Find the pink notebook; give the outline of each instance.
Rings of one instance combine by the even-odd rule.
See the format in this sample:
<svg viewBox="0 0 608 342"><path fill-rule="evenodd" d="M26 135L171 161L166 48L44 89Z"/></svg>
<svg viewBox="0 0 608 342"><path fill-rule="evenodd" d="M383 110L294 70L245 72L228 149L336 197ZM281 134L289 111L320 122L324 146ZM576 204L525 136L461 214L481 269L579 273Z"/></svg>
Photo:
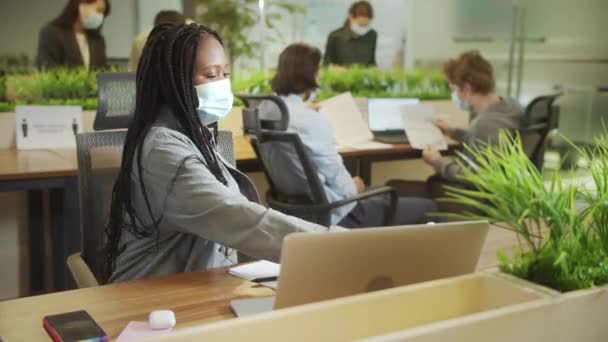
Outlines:
<svg viewBox="0 0 608 342"><path fill-rule="evenodd" d="M153 330L149 328L148 322L141 322L131 321L125 328L121 333L116 340L116 342L125 342L138 341L144 338L156 336L160 336L165 335L171 333L172 329L158 330Z"/></svg>

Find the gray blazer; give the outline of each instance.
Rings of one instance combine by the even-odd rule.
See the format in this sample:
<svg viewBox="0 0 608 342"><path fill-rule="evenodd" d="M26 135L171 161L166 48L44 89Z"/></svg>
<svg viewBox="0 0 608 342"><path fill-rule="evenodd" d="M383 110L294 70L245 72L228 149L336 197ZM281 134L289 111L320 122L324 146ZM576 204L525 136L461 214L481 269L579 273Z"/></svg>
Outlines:
<svg viewBox="0 0 608 342"><path fill-rule="evenodd" d="M83 66L84 64L76 38L75 34L73 30L67 30L52 23L50 23L40 30L37 54L37 67L41 69L63 66L72 67L76 67ZM107 67L106 47L104 38L99 32L93 31L86 31L90 57L90 70L99 69Z"/></svg>
<svg viewBox="0 0 608 342"><path fill-rule="evenodd" d="M255 187L245 175L223 163L221 167L228 181L227 185L220 183L205 165L203 157L190 139L180 132L173 119L166 116L148 132L142 148L143 179L155 219L161 219L158 236L146 238L137 238L125 231L121 243L125 249L118 258L116 268L109 282L125 281L153 276L159 276L229 265L237 262L233 248L255 258L278 261L284 236L294 232L325 232L327 228L283 214L248 200L241 192L256 196ZM152 222L142 198L136 164L132 176L134 193L133 206L147 224Z"/></svg>

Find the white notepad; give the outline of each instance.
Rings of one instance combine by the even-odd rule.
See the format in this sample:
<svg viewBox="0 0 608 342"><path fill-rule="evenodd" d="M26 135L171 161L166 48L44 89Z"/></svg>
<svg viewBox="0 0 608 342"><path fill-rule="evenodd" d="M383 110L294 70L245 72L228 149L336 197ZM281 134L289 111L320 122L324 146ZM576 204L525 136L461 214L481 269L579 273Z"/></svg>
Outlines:
<svg viewBox="0 0 608 342"><path fill-rule="evenodd" d="M256 279L272 277L278 277L280 272L280 264L275 263L268 261L263 260L234 267L229 269L228 273L235 276L251 281Z"/></svg>

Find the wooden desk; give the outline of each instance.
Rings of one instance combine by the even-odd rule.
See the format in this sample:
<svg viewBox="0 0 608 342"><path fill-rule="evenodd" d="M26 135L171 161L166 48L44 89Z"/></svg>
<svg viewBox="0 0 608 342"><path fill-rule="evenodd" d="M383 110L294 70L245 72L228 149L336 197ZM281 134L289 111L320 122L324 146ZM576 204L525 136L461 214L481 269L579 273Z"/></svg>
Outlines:
<svg viewBox="0 0 608 342"><path fill-rule="evenodd" d="M68 254L74 251L72 246L79 244L79 224L77 171L75 150L0 150L0 191L8 192L21 191L27 191L29 216L28 228L29 232L30 260L30 286L33 293L40 293L44 291L45 250L44 237L43 206L43 191L49 191L51 218L51 226L54 276L53 289L57 290L66 288L69 280L65 263Z"/></svg>
<svg viewBox="0 0 608 342"><path fill-rule="evenodd" d="M87 310L112 339L116 338L129 321L146 321L150 311L161 309L169 309L175 312L177 320L177 329L235 317L229 311L229 301L238 298L273 295L273 291L229 275L224 268L207 271L190 273L105 286L64 292L0 302L0 336L6 341L49 341L48 337L42 326L42 318L47 315L79 310Z"/></svg>
<svg viewBox="0 0 608 342"><path fill-rule="evenodd" d="M0 150L0 181L10 180L33 179L57 177L74 176L76 167L76 155L74 150L68 149L66 150L24 150L20 151L14 150Z"/></svg>
<svg viewBox="0 0 608 342"><path fill-rule="evenodd" d="M84 309L88 311L109 335L115 339L129 321L145 321L149 312L156 309L171 309L177 314L177 329L233 318L229 308L229 302L236 298L270 296L273 291L229 275L224 268L207 271L176 275L105 286L64 292L0 302L0 336L6 341L47 341L48 337L42 327L42 318L47 315ZM501 249L510 254L518 244L516 236L513 232L501 228L491 227L479 261L477 269L482 270L497 266L496 251Z"/></svg>

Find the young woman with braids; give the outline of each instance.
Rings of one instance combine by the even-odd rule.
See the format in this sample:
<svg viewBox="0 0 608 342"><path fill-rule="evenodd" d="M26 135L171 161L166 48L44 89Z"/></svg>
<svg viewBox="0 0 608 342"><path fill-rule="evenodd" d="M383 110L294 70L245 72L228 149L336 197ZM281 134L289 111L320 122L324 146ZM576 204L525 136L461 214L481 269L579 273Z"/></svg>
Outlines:
<svg viewBox="0 0 608 342"><path fill-rule="evenodd" d="M237 260L233 248L253 257L278 261L283 238L289 233L327 231L324 227L282 214L250 201L242 194L255 195L254 186L247 177L227 165L216 152L212 133L206 126L220 119L230 111L233 98L230 88L228 65L221 39L217 33L206 26L193 24L180 26L162 25L153 30L145 46L137 71L137 93L135 113L127 134L120 173L114 188L110 219L107 227L106 272L109 282L114 282L193 271L232 264Z"/></svg>

